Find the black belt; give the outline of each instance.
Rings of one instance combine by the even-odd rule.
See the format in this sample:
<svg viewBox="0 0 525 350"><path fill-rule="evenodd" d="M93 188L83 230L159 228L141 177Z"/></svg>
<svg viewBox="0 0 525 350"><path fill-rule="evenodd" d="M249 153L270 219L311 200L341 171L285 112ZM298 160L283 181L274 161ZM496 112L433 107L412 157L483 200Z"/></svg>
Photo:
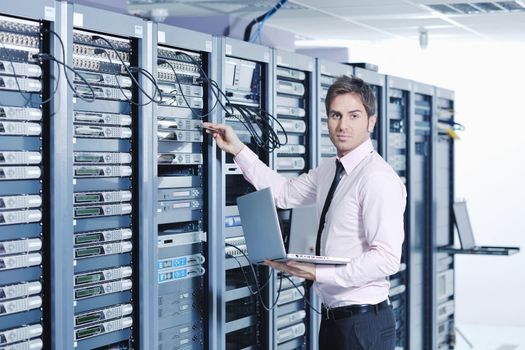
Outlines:
<svg viewBox="0 0 525 350"><path fill-rule="evenodd" d="M334 308L326 308L323 304L322 309L322 320L327 320L332 319L336 320L350 317L358 314L362 314L372 312L377 312L380 310L390 307L392 305L388 299L375 305L368 304L360 305L352 305Z"/></svg>

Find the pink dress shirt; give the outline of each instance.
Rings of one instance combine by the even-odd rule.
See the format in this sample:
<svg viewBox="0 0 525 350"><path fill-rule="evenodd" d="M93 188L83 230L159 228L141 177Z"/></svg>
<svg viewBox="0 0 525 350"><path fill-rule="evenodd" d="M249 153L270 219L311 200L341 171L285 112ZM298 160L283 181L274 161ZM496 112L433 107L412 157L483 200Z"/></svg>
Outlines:
<svg viewBox="0 0 525 350"><path fill-rule="evenodd" d="M326 221L321 240L321 255L352 258L352 262L345 265L316 265L316 281L313 286L324 304L330 308L356 304L376 304L388 298L390 284L386 277L399 271L404 233L404 223L403 216L406 204L406 189L395 172L373 148L372 141L368 140L340 159L345 171L337 188L326 216ZM319 167L292 179L280 175L262 163L247 146L234 159L243 173L244 177L258 189L270 187L277 207L290 208L316 203L319 218L335 173L336 163L334 157L322 162ZM317 226L311 234L317 235Z"/></svg>

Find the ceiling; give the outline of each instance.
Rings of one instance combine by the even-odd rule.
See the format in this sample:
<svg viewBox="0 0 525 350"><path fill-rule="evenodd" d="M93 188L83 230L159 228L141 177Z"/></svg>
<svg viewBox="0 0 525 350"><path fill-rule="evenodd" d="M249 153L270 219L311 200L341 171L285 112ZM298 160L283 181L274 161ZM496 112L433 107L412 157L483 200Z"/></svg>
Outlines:
<svg viewBox="0 0 525 350"><path fill-rule="evenodd" d="M463 39L525 42L525 11L509 11L500 6L497 12L480 12L463 14L451 9L447 15L439 12L426 5L463 3L476 4L485 0L302 0L289 0L286 5L267 21L265 25L287 30L308 39L325 40L379 40L398 39L417 40L420 30L426 31L432 40L443 39ZM131 12L149 16L154 15L174 17L184 17L229 15L251 19L264 13L274 5L277 0L128 0L115 0L110 3L116 8L127 8ZM507 1L518 7L522 6L525 10L525 0ZM103 0L87 0L83 3L96 2L109 3Z"/></svg>

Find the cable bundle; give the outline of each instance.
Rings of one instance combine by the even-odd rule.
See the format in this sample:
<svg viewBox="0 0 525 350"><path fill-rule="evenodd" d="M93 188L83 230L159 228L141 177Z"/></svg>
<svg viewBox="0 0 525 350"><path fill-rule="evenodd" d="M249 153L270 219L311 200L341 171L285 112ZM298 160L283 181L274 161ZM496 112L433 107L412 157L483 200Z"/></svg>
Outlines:
<svg viewBox="0 0 525 350"><path fill-rule="evenodd" d="M269 152L271 152L288 142L288 137L281 123L274 116L259 108L229 102L228 105L234 112L226 115L226 118L235 118L248 130L258 147L265 149ZM285 137L285 142L281 143L277 134L271 124L273 120L282 131Z"/></svg>
<svg viewBox="0 0 525 350"><path fill-rule="evenodd" d="M152 102L159 104L162 102L162 97L161 92L156 80L150 72L140 67L127 66L118 51L112 43L108 40L101 36L96 35L92 36L93 41L101 40L107 44L116 54L131 80L133 81L138 88L146 97L149 101L143 104L139 104L127 98L130 103L139 106L143 106L147 105ZM143 74L145 78L151 81L155 88L153 96L149 95L141 86L135 77L132 73L138 73ZM110 55L103 49L96 49L100 52L104 52L107 56L111 64L112 63ZM118 82L118 75L114 74L117 78L116 80L119 88L124 96L124 94L120 85ZM155 99L158 94L159 98Z"/></svg>
<svg viewBox="0 0 525 350"><path fill-rule="evenodd" d="M234 118L240 122L248 131L258 146L271 152L288 142L288 137L285 130L279 121L271 114L259 108L238 104L232 103L227 95L220 88L218 83L212 79L210 79L199 63L191 55L178 50L175 54L189 58L199 69L206 83L210 85L210 90L216 99L215 103L208 113L199 117L204 117L208 115L219 105L226 113L226 118ZM191 107L184 94L174 67L168 60L163 59L159 59L157 64L167 64L173 72L186 105L191 109ZM285 138L285 142L281 143L277 134L272 126L272 122L275 122L281 130ZM223 97L226 103L222 102L221 97Z"/></svg>

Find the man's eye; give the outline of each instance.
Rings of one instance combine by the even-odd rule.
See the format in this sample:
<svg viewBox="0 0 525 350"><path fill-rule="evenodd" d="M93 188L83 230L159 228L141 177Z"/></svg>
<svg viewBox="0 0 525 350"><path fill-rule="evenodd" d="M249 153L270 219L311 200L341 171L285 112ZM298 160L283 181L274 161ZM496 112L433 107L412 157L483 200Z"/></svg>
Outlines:
<svg viewBox="0 0 525 350"><path fill-rule="evenodd" d="M331 113L330 118L335 119L339 119L340 117L340 115L338 114L332 114Z"/></svg>
<svg viewBox="0 0 525 350"><path fill-rule="evenodd" d="M352 114L351 117L353 119L355 119L359 117L359 114Z"/></svg>

